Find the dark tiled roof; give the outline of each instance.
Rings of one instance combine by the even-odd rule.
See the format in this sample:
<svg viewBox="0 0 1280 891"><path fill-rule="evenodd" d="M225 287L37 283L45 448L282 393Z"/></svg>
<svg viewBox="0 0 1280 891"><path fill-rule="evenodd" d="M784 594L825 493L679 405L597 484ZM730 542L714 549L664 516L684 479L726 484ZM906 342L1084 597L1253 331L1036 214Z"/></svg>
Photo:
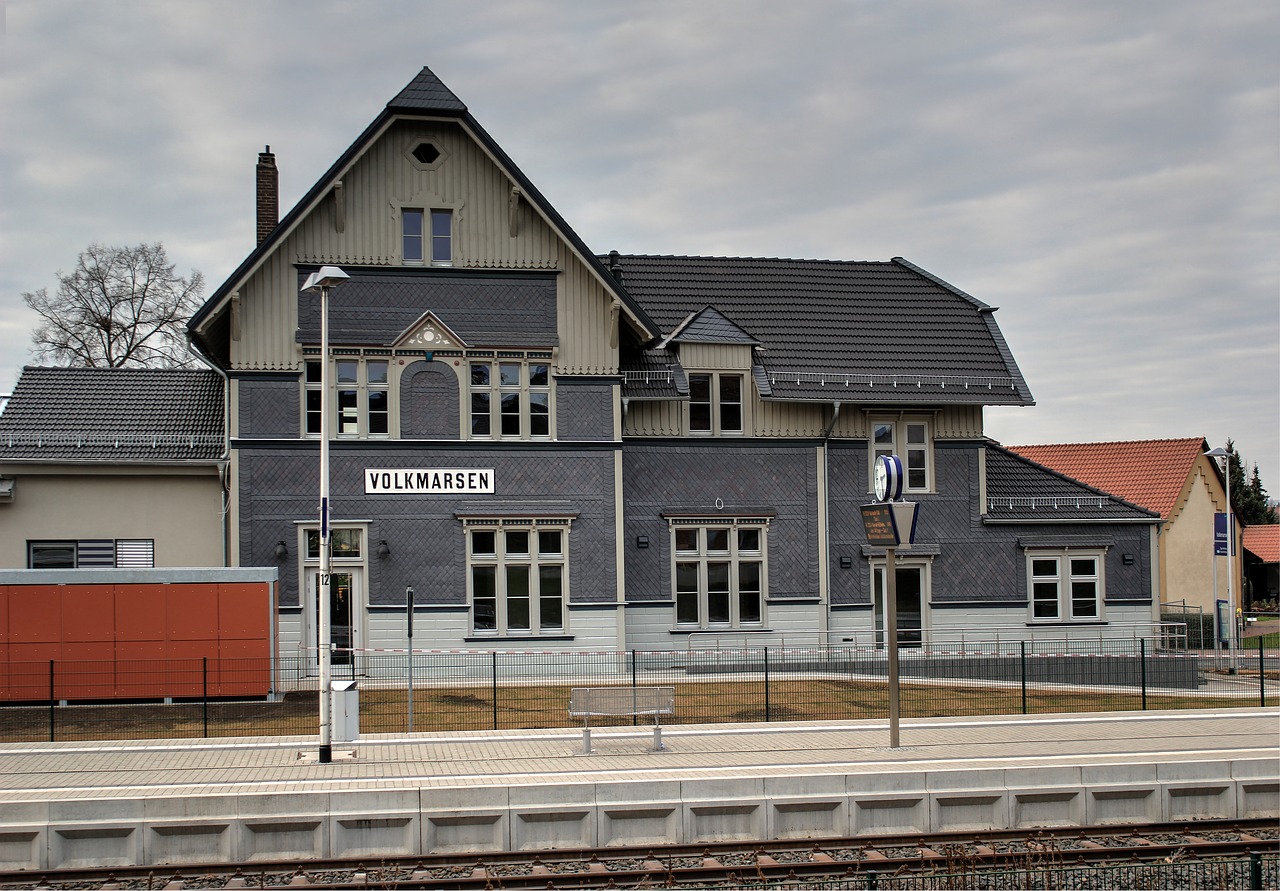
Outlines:
<svg viewBox="0 0 1280 891"><path fill-rule="evenodd" d="M550 348L558 345L556 318L556 281L553 273L447 272L426 268L418 270L343 267L351 278L329 291L331 345L389 346L429 311L472 347L507 347ZM298 294L298 342L316 344L320 341L320 299L316 294ZM306 267L299 272L299 288L311 270Z"/></svg>
<svg viewBox="0 0 1280 891"><path fill-rule="evenodd" d="M37 461L135 462L210 461L223 455L223 384L221 376L211 370L111 368L61 368L25 367L0 417L0 461L18 460Z"/></svg>
<svg viewBox="0 0 1280 891"><path fill-rule="evenodd" d="M713 307L707 307L686 319L667 340L671 342L682 342L716 344L749 345L756 346L760 342Z"/></svg>
<svg viewBox="0 0 1280 891"><path fill-rule="evenodd" d="M616 258L625 288L668 336L693 314L709 306L762 345L757 357L767 374L775 398L902 404L1033 404L1032 397L992 316L992 308L900 258L885 262L622 255Z"/></svg>
<svg viewBox="0 0 1280 891"><path fill-rule="evenodd" d="M424 66L416 78L386 104L389 110L396 111L408 111L418 113L455 113L466 112L466 105L432 72Z"/></svg>
<svg viewBox="0 0 1280 891"><path fill-rule="evenodd" d="M646 399L677 399L687 397L689 392L687 375L674 354L664 349L655 349L630 354L620 368L623 375L623 393L627 398Z"/></svg>
<svg viewBox="0 0 1280 891"><path fill-rule="evenodd" d="M986 461L987 517L992 520L1048 520L1052 521L1127 520L1156 522L1160 518L1157 514L1036 463L1000 446L988 444Z"/></svg>

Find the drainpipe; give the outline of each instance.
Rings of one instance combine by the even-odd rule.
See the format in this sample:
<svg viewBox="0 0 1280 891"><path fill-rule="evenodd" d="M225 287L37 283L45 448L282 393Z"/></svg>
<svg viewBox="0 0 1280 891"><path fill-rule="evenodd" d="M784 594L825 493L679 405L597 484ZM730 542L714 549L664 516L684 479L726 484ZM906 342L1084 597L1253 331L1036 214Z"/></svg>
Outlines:
<svg viewBox="0 0 1280 891"><path fill-rule="evenodd" d="M186 347L188 352L202 363L216 372L223 379L223 399L224 403L223 424L223 445L218 467L222 504L221 516L222 534L223 567L229 566L229 542L230 530L228 522L230 501L229 433L230 411L230 388L228 375L214 362L201 352L187 331L186 338Z"/></svg>
<svg viewBox="0 0 1280 891"><path fill-rule="evenodd" d="M824 517L824 522L820 525L823 530L823 570L819 577L825 580L825 590L822 597L823 607L820 611L820 629L824 644L830 643L830 619L832 582L831 573L831 536L830 521L831 515L830 492L830 460L829 441L841 411L841 403L834 401L832 418L823 433L823 481L821 493Z"/></svg>

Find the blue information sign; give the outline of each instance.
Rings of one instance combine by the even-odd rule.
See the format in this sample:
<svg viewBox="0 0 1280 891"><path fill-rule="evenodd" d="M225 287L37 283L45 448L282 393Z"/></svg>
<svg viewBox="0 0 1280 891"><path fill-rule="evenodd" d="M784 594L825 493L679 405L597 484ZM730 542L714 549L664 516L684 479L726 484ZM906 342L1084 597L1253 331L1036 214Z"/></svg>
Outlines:
<svg viewBox="0 0 1280 891"><path fill-rule="evenodd" d="M1227 556L1229 539L1228 532L1227 514L1224 512L1215 512L1214 517L1214 556Z"/></svg>

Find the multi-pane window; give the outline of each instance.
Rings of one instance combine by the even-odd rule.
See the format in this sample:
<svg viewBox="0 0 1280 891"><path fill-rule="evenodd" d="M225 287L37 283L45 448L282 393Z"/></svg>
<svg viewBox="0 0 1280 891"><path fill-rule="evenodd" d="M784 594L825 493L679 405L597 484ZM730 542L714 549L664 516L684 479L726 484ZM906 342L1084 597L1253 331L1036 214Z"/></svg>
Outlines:
<svg viewBox="0 0 1280 891"><path fill-rule="evenodd" d="M871 479L876 460L883 455L897 454L903 463L905 491L923 492L931 489L931 447L928 421L914 419L872 420L872 446L870 453L869 479Z"/></svg>
<svg viewBox="0 0 1280 891"><path fill-rule="evenodd" d="M564 632L567 591L567 562L568 524L562 521L509 520L473 524L467 528L467 553L474 631L480 634L559 634Z"/></svg>
<svg viewBox="0 0 1280 891"><path fill-rule="evenodd" d="M356 437L386 437L390 431L390 396L389 377L390 363L387 359L349 358L339 357L333 364L335 413L333 431L338 435ZM319 435L321 431L321 407L323 397L320 360L305 362L305 422L307 435Z"/></svg>
<svg viewBox="0 0 1280 891"><path fill-rule="evenodd" d="M673 573L677 627L701 628L758 626L762 623L766 584L766 526L762 520L729 525L678 523L672 525Z"/></svg>
<svg viewBox="0 0 1280 891"><path fill-rule="evenodd" d="M154 566L154 540L147 539L77 540L28 541L28 568L34 569L51 568L94 568L121 567L150 568Z"/></svg>
<svg viewBox="0 0 1280 891"><path fill-rule="evenodd" d="M429 256L431 265L451 265L453 260L452 239L452 211L445 209L433 209L428 212L423 209L407 208L401 210L402 234L402 259L405 264L422 264L425 256Z"/></svg>
<svg viewBox="0 0 1280 891"><path fill-rule="evenodd" d="M1028 552L1027 557L1031 617L1033 621L1095 621L1100 619L1103 596L1102 557L1101 553L1079 553L1064 551Z"/></svg>
<svg viewBox="0 0 1280 891"><path fill-rule="evenodd" d="M551 399L549 365L526 360L471 361L469 378L470 436L477 438L529 439L549 438L551 427L550 411Z"/></svg>
<svg viewBox="0 0 1280 891"><path fill-rule="evenodd" d="M734 374L694 373L689 375L689 429L691 433L724 434L741 433L743 429L743 376Z"/></svg>

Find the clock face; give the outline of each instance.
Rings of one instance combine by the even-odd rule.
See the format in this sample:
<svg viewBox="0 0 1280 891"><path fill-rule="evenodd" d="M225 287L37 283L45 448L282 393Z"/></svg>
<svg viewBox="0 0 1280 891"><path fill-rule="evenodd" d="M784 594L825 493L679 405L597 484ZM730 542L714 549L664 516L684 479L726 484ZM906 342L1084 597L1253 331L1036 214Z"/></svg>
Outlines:
<svg viewBox="0 0 1280 891"><path fill-rule="evenodd" d="M875 462L873 473L875 498L881 502L897 501L901 496L903 480L902 466L899 458L895 455L881 455Z"/></svg>

